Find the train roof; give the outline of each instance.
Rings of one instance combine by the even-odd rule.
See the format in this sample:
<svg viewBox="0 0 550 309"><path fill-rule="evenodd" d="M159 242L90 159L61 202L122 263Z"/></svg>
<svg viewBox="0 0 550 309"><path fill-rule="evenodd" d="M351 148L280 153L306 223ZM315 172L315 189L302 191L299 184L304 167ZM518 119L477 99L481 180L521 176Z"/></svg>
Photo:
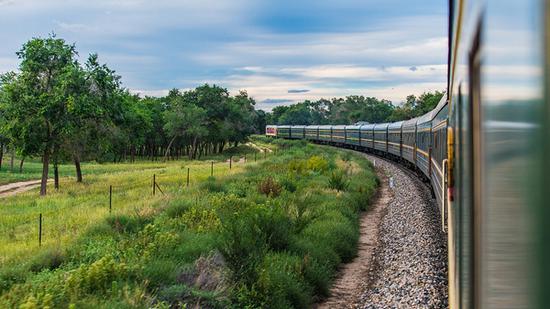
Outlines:
<svg viewBox="0 0 550 309"><path fill-rule="evenodd" d="M394 122L389 124L388 128L391 129L401 129L401 128L403 125L404 121L397 121L399 122Z"/></svg>
<svg viewBox="0 0 550 309"><path fill-rule="evenodd" d="M388 128L389 124L390 123L378 123L380 124L375 124L374 129L375 130L386 130Z"/></svg>
<svg viewBox="0 0 550 309"><path fill-rule="evenodd" d="M318 129L319 127L319 125L310 125L306 126L306 129Z"/></svg>
<svg viewBox="0 0 550 309"><path fill-rule="evenodd" d="M321 125L317 127L320 129L328 129L332 128L332 125Z"/></svg>
<svg viewBox="0 0 550 309"><path fill-rule="evenodd" d="M277 128L289 128L292 126L288 125L278 125Z"/></svg>
<svg viewBox="0 0 550 309"><path fill-rule="evenodd" d="M421 125L429 122L433 119L434 115L434 110L431 111L419 117L418 116L418 120L417 125Z"/></svg>
<svg viewBox="0 0 550 309"><path fill-rule="evenodd" d="M417 117L418 118L414 118L407 120L406 119L403 123L403 127L407 127L416 126L417 123L419 118Z"/></svg>
<svg viewBox="0 0 550 309"><path fill-rule="evenodd" d="M375 124L364 124L366 125L361 125L360 128L360 130L372 130L374 128Z"/></svg>
<svg viewBox="0 0 550 309"><path fill-rule="evenodd" d="M344 129L347 127L344 125L333 125L332 128L335 129Z"/></svg>
<svg viewBox="0 0 550 309"><path fill-rule="evenodd" d="M356 130L360 129L361 125L347 125L346 124L345 129L351 129Z"/></svg>
<svg viewBox="0 0 550 309"><path fill-rule="evenodd" d="M438 104L433 111L433 118L435 118L444 107L447 106L447 97L448 96L444 95L443 96L439 102Z"/></svg>
<svg viewBox="0 0 550 309"><path fill-rule="evenodd" d="M302 125L292 125L291 128L303 129L307 126Z"/></svg>

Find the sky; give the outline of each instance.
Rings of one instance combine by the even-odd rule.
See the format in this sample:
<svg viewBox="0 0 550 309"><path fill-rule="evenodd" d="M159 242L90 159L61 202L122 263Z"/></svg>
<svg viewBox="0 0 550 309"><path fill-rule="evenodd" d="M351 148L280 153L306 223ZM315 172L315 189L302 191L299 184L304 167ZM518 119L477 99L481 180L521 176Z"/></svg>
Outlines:
<svg viewBox="0 0 550 309"><path fill-rule="evenodd" d="M410 94L418 95L426 91L444 90L446 85L447 27L447 1L439 0L220 0L158 0L152 1L130 0L46 0L0 0L0 73L17 69L20 61L15 54L25 42L34 37L45 37L53 33L71 43L75 43L82 63L89 53L98 53L101 61L121 75L124 88L141 95L163 96L172 88L187 90L206 83L221 85L234 94L244 89L257 101L257 108L269 111L274 107L309 100L356 95L372 96L399 104Z"/></svg>

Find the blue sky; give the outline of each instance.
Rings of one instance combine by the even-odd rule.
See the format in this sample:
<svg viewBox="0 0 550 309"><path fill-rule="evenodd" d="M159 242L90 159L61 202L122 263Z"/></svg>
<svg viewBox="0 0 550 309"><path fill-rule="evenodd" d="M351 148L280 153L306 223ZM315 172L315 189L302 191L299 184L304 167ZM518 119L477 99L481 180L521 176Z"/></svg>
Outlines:
<svg viewBox="0 0 550 309"><path fill-rule="evenodd" d="M82 59L93 51L123 78L124 87L143 95L165 95L170 88L190 89L204 83L214 83L227 88L233 93L243 88L256 99L258 108L269 110L275 106L304 100L352 95L365 95L389 99L399 104L409 94L420 94L425 91L441 90L445 89L446 37L447 0L326 0L322 1L300 0L217 0L183 1L161 0L154 1L124 0L69 1L57 0L0 0L0 72L16 70L19 62L14 53L31 37L46 36L53 31L60 37L76 44Z"/></svg>

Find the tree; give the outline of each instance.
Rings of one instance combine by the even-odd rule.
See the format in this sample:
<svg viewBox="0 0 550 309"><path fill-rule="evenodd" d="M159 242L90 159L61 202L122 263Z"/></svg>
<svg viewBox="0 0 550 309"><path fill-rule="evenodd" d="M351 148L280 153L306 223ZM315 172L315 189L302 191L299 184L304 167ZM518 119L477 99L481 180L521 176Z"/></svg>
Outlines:
<svg viewBox="0 0 550 309"><path fill-rule="evenodd" d="M183 105L177 105L171 110L165 112L166 123L164 129L167 135L171 137L170 141L166 149L165 156L165 160L167 159L172 145L178 137L186 137L191 140L191 150L189 153L189 158L192 159L196 157L198 139L204 136L209 132L206 127L208 118L207 117L207 110L192 104L185 104Z"/></svg>
<svg viewBox="0 0 550 309"><path fill-rule="evenodd" d="M48 169L51 157L53 152L61 142L69 121L68 112L70 95L65 86L67 79L78 64L75 60L76 53L75 46L66 44L64 40L58 39L53 35L45 39L36 38L25 43L17 55L21 60L18 73L11 80L6 82L3 87L7 94L9 103L4 110L6 116L9 130L17 135L13 137L22 153L29 155L42 155L43 166L40 195L45 195L48 176Z"/></svg>

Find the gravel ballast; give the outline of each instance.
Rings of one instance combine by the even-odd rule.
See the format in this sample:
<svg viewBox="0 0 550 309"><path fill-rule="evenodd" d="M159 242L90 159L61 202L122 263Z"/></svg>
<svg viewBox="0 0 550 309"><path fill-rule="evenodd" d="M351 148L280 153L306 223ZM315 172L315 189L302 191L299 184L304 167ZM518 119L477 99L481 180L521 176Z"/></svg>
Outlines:
<svg viewBox="0 0 550 309"><path fill-rule="evenodd" d="M354 307L359 308L447 308L447 260L446 235L441 230L441 224L435 202L427 185L422 182L418 176L395 163L374 156L368 155L369 160L376 162L376 167L379 171L383 171L389 178L393 195L382 220L379 232L379 243L374 253L374 257L368 276L365 280L363 292Z"/></svg>

